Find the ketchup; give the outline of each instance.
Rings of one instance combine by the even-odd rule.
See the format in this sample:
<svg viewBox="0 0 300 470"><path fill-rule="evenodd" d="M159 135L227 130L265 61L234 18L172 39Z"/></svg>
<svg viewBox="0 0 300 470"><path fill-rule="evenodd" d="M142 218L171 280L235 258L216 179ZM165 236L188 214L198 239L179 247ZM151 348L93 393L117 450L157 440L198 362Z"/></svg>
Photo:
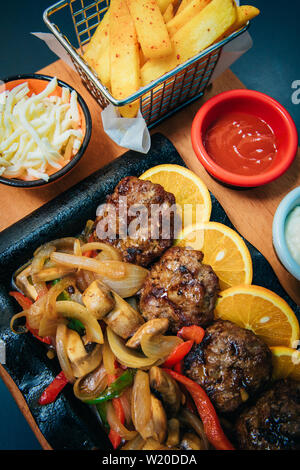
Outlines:
<svg viewBox="0 0 300 470"><path fill-rule="evenodd" d="M263 172L272 165L278 151L274 132L268 124L263 120L256 116L242 112L238 112L232 111L221 116L208 130L205 136L204 143L207 152L214 161L224 169L237 174L246 175L255 175Z"/></svg>

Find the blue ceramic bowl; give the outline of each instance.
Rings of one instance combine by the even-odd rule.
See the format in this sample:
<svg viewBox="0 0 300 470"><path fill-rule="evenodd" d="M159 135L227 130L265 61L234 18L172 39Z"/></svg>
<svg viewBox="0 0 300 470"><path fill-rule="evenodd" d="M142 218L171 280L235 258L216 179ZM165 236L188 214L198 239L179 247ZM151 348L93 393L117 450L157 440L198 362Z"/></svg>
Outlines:
<svg viewBox="0 0 300 470"><path fill-rule="evenodd" d="M290 252L287 245L285 237L285 230L286 220L291 211L297 206L300 205L300 186L289 193L286 196L281 202L278 207L275 214L273 221L272 234L273 232L273 244L278 257L281 262L284 266L296 279L300 280L300 265L295 261Z"/></svg>

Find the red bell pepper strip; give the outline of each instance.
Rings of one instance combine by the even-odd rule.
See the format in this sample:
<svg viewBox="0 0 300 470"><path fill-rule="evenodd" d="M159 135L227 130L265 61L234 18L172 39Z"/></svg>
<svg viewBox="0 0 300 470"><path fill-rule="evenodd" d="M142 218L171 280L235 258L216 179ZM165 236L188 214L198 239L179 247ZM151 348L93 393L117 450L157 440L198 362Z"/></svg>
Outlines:
<svg viewBox="0 0 300 470"><path fill-rule="evenodd" d="M119 363L117 359L115 359L114 364L115 369L119 369L126 370L127 368L127 367Z"/></svg>
<svg viewBox="0 0 300 470"><path fill-rule="evenodd" d="M61 371L50 384L44 391L41 396L38 403L41 405L44 405L49 404L55 401L59 393L61 392L68 382L63 371Z"/></svg>
<svg viewBox="0 0 300 470"><path fill-rule="evenodd" d="M202 327L195 325L191 325L193 326L188 326L181 328L177 334L177 336L178 336L185 340L193 340L196 344L200 344L202 341L205 335L205 331Z"/></svg>
<svg viewBox="0 0 300 470"><path fill-rule="evenodd" d="M116 415L123 425L125 421L125 415L123 407L120 399L118 398L114 398L113 397L112 402ZM108 436L112 444L114 449L118 448L120 444L122 439L121 438L117 432L111 429ZM112 374L108 374L107 376L108 380L108 385L111 385L117 378L117 376Z"/></svg>
<svg viewBox="0 0 300 470"><path fill-rule="evenodd" d="M185 386L188 391L191 395L194 401L204 426L204 430L210 443L218 450L234 450L234 448L225 435L223 431L215 410L210 400L202 387L188 378L170 369L163 369L168 373L176 380Z"/></svg>
<svg viewBox="0 0 300 470"><path fill-rule="evenodd" d="M30 308L33 303L29 298L25 296L21 293L17 291L8 292L19 304L23 310L26 310ZM43 338L38 335L38 330L33 329L29 326L27 322L26 323L26 327L29 332L36 338L42 342L50 345L51 343L51 338L47 336Z"/></svg>
<svg viewBox="0 0 300 470"><path fill-rule="evenodd" d="M90 250L85 252L84 251L83 256L91 258L95 258L97 255L98 254L96 250Z"/></svg>
<svg viewBox="0 0 300 470"><path fill-rule="evenodd" d="M181 391L185 398L185 400L183 403L185 408L195 415L197 415L198 414L197 409L194 402L186 388L180 383L179 382L179 387ZM176 368L172 369L175 370L175 369ZM181 375L183 375L182 373Z"/></svg>
<svg viewBox="0 0 300 470"><path fill-rule="evenodd" d="M113 374L107 374L107 378L108 386L112 384L117 379L117 375Z"/></svg>
<svg viewBox="0 0 300 470"><path fill-rule="evenodd" d="M112 401L113 406L117 417L121 422L123 425L125 421L125 415L123 407L120 399L115 397ZM122 439L120 435L115 431L112 428L109 433L109 438L112 444L114 449L118 448L120 444Z"/></svg>
<svg viewBox="0 0 300 470"><path fill-rule="evenodd" d="M98 254L96 250L90 250L83 253L83 255L87 257L93 258L97 256L97 254ZM94 236L95 235L91 234L88 239L88 243L92 243L94 240Z"/></svg>
<svg viewBox="0 0 300 470"><path fill-rule="evenodd" d="M181 374L183 374L183 362L181 361L176 364L175 365L173 369L178 373Z"/></svg>
<svg viewBox="0 0 300 470"><path fill-rule="evenodd" d="M35 338L44 343L50 345L52 344L51 338L49 336L43 337L39 336L38 332L39 331L30 327L29 326L27 322L26 323L26 327L27 329Z"/></svg>
<svg viewBox="0 0 300 470"><path fill-rule="evenodd" d="M166 360L163 365L163 367L167 367L168 368L172 367L179 362L183 360L184 357L188 354L191 349L193 345L193 341L189 340L178 345L172 352Z"/></svg>
<svg viewBox="0 0 300 470"><path fill-rule="evenodd" d="M26 310L30 308L33 303L29 298L25 296L21 293L17 291L12 291L8 293L11 296L17 301L23 310Z"/></svg>

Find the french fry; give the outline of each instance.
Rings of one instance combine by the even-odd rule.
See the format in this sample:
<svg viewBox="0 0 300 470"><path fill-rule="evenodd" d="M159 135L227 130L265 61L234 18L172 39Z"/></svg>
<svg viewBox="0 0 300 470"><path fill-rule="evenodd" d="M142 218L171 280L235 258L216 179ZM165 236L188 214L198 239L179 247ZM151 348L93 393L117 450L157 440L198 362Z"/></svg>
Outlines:
<svg viewBox="0 0 300 470"><path fill-rule="evenodd" d="M200 12L209 4L211 0L192 0L184 9L181 13L178 14L172 19L167 23L167 27L170 37L174 36L177 31L189 21L192 19Z"/></svg>
<svg viewBox="0 0 300 470"><path fill-rule="evenodd" d="M156 2L162 14L164 14L168 7L173 1L174 0L156 0Z"/></svg>
<svg viewBox="0 0 300 470"><path fill-rule="evenodd" d="M177 15L182 12L185 7L189 4L191 0L182 0L177 10L176 15Z"/></svg>
<svg viewBox="0 0 300 470"><path fill-rule="evenodd" d="M236 12L235 3L231 0L212 0L205 8L175 33L172 39L174 50L167 58L161 59L152 59L147 61L141 69L142 82L143 86L163 75L211 45L218 38L233 25L236 20Z"/></svg>
<svg viewBox="0 0 300 470"><path fill-rule="evenodd" d="M140 49L139 47L140 61L140 67L141 67L145 64L147 60L143 54L141 47Z"/></svg>
<svg viewBox="0 0 300 470"><path fill-rule="evenodd" d="M135 28L125 1L123 0L112 0L110 8L109 27L110 63L111 88L112 94L116 99L124 99L135 92L140 88L140 75L139 48ZM133 103L119 108L120 114L124 117L130 118L136 116L139 106L139 100Z"/></svg>
<svg viewBox="0 0 300 470"><path fill-rule="evenodd" d="M163 16L164 20L166 24L174 17L174 10L173 5L171 2L168 7L164 13Z"/></svg>
<svg viewBox="0 0 300 470"><path fill-rule="evenodd" d="M226 37L245 26L247 22L251 20L260 14L260 10L255 7L247 5L237 7L237 17L235 23L228 29L224 35L224 37Z"/></svg>
<svg viewBox="0 0 300 470"><path fill-rule="evenodd" d="M97 28L93 36L88 44L84 53L83 57L90 67L94 69L98 76L102 84L108 88L110 88L110 67L109 44L109 11L107 11L101 22Z"/></svg>
<svg viewBox="0 0 300 470"><path fill-rule="evenodd" d="M155 0L127 0L127 4L133 21L135 26L139 42L145 57L150 59L160 57L164 57L170 54L172 50L172 46L165 23L160 10Z"/></svg>

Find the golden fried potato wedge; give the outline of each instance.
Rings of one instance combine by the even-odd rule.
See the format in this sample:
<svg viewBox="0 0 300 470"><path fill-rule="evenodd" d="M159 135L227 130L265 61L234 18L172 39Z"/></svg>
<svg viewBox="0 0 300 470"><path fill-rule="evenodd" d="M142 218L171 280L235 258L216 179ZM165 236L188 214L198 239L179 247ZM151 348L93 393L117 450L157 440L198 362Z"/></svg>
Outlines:
<svg viewBox="0 0 300 470"><path fill-rule="evenodd" d="M124 99L135 92L140 88L140 58L138 42L134 25L125 0L112 0L110 8L109 25L110 66L111 84L112 95L118 99ZM129 105L119 108L120 114L124 117L132 118L136 116L139 106L139 100Z"/></svg>
<svg viewBox="0 0 300 470"><path fill-rule="evenodd" d="M170 54L172 50L172 46L162 14L155 0L127 0L127 4L133 21L135 26L139 42L144 55L147 58L151 58L164 57Z"/></svg>
<svg viewBox="0 0 300 470"><path fill-rule="evenodd" d="M162 14L164 14L168 7L173 1L174 0L156 0L156 2Z"/></svg>
<svg viewBox="0 0 300 470"><path fill-rule="evenodd" d="M184 9L181 13L178 14L172 19L167 23L167 27L170 37L171 37L183 26L190 20L192 19L200 12L209 4L211 0L192 0Z"/></svg>
<svg viewBox="0 0 300 470"><path fill-rule="evenodd" d="M189 4L191 0L182 0L177 10L176 15L177 15L182 12L185 7Z"/></svg>
<svg viewBox="0 0 300 470"><path fill-rule="evenodd" d="M163 15L164 20L166 24L174 17L174 8L172 3L170 3Z"/></svg>
<svg viewBox="0 0 300 470"><path fill-rule="evenodd" d="M243 5L236 8L237 17L235 23L228 29L224 35L224 37L226 37L245 26L247 22L251 20L260 14L260 10L258 8L251 6L247 5Z"/></svg>
<svg viewBox="0 0 300 470"><path fill-rule="evenodd" d="M98 76L102 84L108 88L110 88L110 67L109 44L109 12L108 10L101 22L97 28L95 32L87 46L85 51L83 57L90 67L94 69Z"/></svg>
<svg viewBox="0 0 300 470"><path fill-rule="evenodd" d="M212 0L205 8L175 33L172 39L174 48L174 52L164 59L152 59L147 61L141 69L142 84L145 85L166 73L211 45L218 38L233 25L236 20L236 12L235 3L231 0Z"/></svg>

